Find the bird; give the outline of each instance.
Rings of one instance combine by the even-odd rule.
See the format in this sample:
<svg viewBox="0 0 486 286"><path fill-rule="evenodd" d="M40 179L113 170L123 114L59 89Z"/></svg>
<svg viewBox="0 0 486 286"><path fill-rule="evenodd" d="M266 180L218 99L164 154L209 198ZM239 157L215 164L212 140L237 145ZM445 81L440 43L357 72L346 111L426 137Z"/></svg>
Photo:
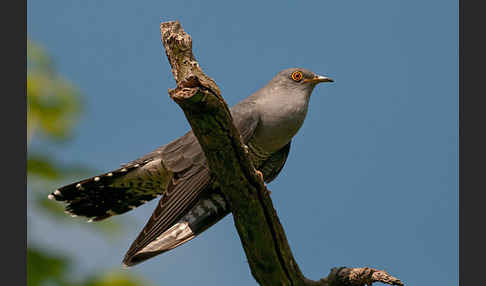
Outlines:
<svg viewBox="0 0 486 286"><path fill-rule="evenodd" d="M203 151L192 130L184 135L153 151L112 171L66 185L49 194L47 198L66 203L65 212L73 216L87 217L91 221L99 221L128 212L153 199L161 197L151 216L127 251L122 262L125 267L130 267L175 248L191 240L232 212L209 168ZM292 139L301 127L307 115L310 97L316 85L325 82L334 82L330 77L318 75L306 68L290 68L278 72L267 84L245 99L233 106L230 110L234 124L240 133L242 141L255 168L263 177L265 183L271 182L279 175L289 155Z"/></svg>

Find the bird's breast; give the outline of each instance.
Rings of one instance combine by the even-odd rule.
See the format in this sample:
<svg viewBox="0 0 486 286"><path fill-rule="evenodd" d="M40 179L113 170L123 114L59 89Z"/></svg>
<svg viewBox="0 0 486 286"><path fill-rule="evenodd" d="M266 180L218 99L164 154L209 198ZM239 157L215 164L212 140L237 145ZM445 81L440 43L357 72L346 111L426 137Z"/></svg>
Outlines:
<svg viewBox="0 0 486 286"><path fill-rule="evenodd" d="M307 101L296 102L294 98L294 102L290 103L282 101L278 104L274 104L265 107L265 112L261 113L260 123L255 132L253 140L255 145L259 146L263 150L270 153L276 152L290 142L290 141L296 134L302 125L307 113Z"/></svg>

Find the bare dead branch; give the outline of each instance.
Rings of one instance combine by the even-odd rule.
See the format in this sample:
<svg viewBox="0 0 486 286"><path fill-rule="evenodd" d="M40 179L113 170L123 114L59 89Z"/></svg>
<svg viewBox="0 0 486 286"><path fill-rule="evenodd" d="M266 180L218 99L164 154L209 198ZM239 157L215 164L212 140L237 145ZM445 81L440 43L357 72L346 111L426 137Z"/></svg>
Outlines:
<svg viewBox="0 0 486 286"><path fill-rule="evenodd" d="M401 281L382 271L370 268L333 268L328 276L318 281L313 281L304 277L293 256L284 231L274 208L267 189L262 179L256 172L241 141L239 132L234 126L228 106L222 97L217 84L202 71L192 52L192 39L182 28L178 21L160 23L162 39L177 85L175 89L169 91L169 95L182 109L201 145L207 159L209 167L221 187L222 191L232 210L235 225L247 257L252 274L260 285L326 285L330 286L345 285L370 285L374 282L381 282L393 285L404 285Z"/></svg>

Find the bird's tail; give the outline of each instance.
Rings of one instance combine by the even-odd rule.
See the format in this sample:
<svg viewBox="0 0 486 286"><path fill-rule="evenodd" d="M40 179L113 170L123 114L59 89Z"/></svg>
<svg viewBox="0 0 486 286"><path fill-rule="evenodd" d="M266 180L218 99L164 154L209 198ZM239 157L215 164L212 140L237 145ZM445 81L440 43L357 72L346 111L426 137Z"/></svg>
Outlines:
<svg viewBox="0 0 486 286"><path fill-rule="evenodd" d="M99 221L107 218L111 216L121 214L131 210L155 198L164 191L165 183L168 177L168 172L160 168L160 160L144 163L146 164L135 164L127 165L116 170L73 183L62 187L49 194L49 199L60 201L67 203L65 212L74 216L82 216L90 218L90 221Z"/></svg>

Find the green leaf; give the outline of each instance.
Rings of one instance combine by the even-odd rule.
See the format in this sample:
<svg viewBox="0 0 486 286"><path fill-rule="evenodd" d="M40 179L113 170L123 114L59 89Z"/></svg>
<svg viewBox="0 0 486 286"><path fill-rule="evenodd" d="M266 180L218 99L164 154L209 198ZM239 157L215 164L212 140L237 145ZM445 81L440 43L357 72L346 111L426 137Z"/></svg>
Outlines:
<svg viewBox="0 0 486 286"><path fill-rule="evenodd" d="M44 179L51 180L55 180L61 178L62 176L61 172L54 164L50 159L44 156L40 155L32 155L28 157L27 164L27 172L28 176L37 176Z"/></svg>

